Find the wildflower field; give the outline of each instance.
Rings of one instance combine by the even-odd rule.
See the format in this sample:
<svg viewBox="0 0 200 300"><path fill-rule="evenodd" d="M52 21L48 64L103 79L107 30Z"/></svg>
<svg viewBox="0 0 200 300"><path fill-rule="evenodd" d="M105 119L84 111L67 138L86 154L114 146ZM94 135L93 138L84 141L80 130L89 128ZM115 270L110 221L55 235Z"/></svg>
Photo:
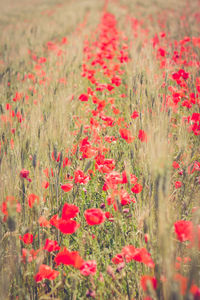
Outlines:
<svg viewBox="0 0 200 300"><path fill-rule="evenodd" d="M194 0L104 0L1 0L0 23L0 229L0 300L38 300L62 299L151 300L157 299L172 300L200 300L200 63L200 0Z"/></svg>

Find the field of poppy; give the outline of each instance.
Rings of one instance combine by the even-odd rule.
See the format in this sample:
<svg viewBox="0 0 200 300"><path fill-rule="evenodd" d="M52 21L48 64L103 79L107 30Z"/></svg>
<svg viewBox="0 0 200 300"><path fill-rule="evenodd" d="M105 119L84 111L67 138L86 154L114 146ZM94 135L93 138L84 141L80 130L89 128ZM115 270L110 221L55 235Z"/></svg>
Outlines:
<svg viewBox="0 0 200 300"><path fill-rule="evenodd" d="M200 300L200 70L200 0L165 1L161 0L138 1L122 0L27 0L7 0L2 6L0 14L0 165L0 299L37 300L63 299L152 300L156 299L173 300Z"/></svg>

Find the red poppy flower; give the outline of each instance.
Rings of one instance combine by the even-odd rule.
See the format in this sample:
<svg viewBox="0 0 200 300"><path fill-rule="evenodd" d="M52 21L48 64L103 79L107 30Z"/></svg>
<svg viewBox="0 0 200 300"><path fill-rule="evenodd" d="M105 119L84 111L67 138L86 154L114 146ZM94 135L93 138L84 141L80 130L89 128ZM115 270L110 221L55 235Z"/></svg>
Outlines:
<svg viewBox="0 0 200 300"><path fill-rule="evenodd" d="M43 265L40 265L39 271L34 277L35 281L38 282L43 280L44 279L54 280L59 274L59 272L55 270L51 269L48 265L41 264Z"/></svg>
<svg viewBox="0 0 200 300"><path fill-rule="evenodd" d="M50 224L50 223L44 216L40 216L38 220L40 226L43 227L47 227L47 228L51 227Z"/></svg>
<svg viewBox="0 0 200 300"><path fill-rule="evenodd" d="M120 110L118 109L114 106L112 106L112 110L115 115L116 115L120 114Z"/></svg>
<svg viewBox="0 0 200 300"><path fill-rule="evenodd" d="M136 250L133 256L133 260L135 260L139 262L143 263L151 268L154 268L155 265L151 257L150 252L149 254L145 248L137 249L136 247Z"/></svg>
<svg viewBox="0 0 200 300"><path fill-rule="evenodd" d="M74 220L66 220L60 219L59 222L58 227L61 232L65 234L73 234L80 226L81 225Z"/></svg>
<svg viewBox="0 0 200 300"><path fill-rule="evenodd" d="M86 184L87 184L89 180L89 176L85 175L83 171L78 169L78 171L77 169L74 173L75 183Z"/></svg>
<svg viewBox="0 0 200 300"><path fill-rule="evenodd" d="M99 172L104 173L110 173L115 167L115 161L112 159L105 159L105 156L100 154L95 158L96 162L95 165L95 169L99 170Z"/></svg>
<svg viewBox="0 0 200 300"><path fill-rule="evenodd" d="M66 249L68 248L64 248L63 251L59 252L56 256L55 259L55 263L56 261L57 265L60 265L61 263L65 265L71 265L75 268L80 269L84 261L80 256L78 252L77 251L73 251L71 252Z"/></svg>
<svg viewBox="0 0 200 300"><path fill-rule="evenodd" d="M127 245L129 246L125 246L122 250L121 253L124 258L126 261L126 262L130 262L133 258L133 256L136 252L136 248L132 245Z"/></svg>
<svg viewBox="0 0 200 300"><path fill-rule="evenodd" d="M144 236L145 243L147 244L149 241L149 236L150 235L146 234Z"/></svg>
<svg viewBox="0 0 200 300"><path fill-rule="evenodd" d="M85 211L84 215L86 220L88 224L89 225L93 226L94 225L98 225L104 222L105 220L105 216L104 212L100 209L96 208L91 208L93 209L89 209Z"/></svg>
<svg viewBox="0 0 200 300"><path fill-rule="evenodd" d="M106 212L105 213L105 217L108 219L112 219L113 221L113 215L108 211Z"/></svg>
<svg viewBox="0 0 200 300"><path fill-rule="evenodd" d="M185 295L185 291L186 293L188 279L180 274L178 273L174 275L174 280L179 282L180 286L180 291L181 295Z"/></svg>
<svg viewBox="0 0 200 300"><path fill-rule="evenodd" d="M37 258L37 254L39 253L41 249L36 249L38 250L31 249L29 252L27 249L23 248L22 251L22 259L23 263L24 263L28 262L26 261L31 262Z"/></svg>
<svg viewBox="0 0 200 300"><path fill-rule="evenodd" d="M58 228L60 219L59 218L57 214L55 216L54 214L50 220L50 223L51 225L56 227L57 228Z"/></svg>
<svg viewBox="0 0 200 300"><path fill-rule="evenodd" d="M97 265L95 260L90 260L92 261L87 261L83 262L83 263L80 269L80 273L85 276L94 275L96 274L97 269Z"/></svg>
<svg viewBox="0 0 200 300"><path fill-rule="evenodd" d="M142 130L139 130L138 138L139 138L141 142L147 142L147 137L146 133Z"/></svg>
<svg viewBox="0 0 200 300"><path fill-rule="evenodd" d="M136 184L138 179L134 174L131 174L130 177L130 183L132 184Z"/></svg>
<svg viewBox="0 0 200 300"><path fill-rule="evenodd" d="M82 94L79 96L79 100L83 102L87 102L89 98L87 94Z"/></svg>
<svg viewBox="0 0 200 300"><path fill-rule="evenodd" d="M156 278L148 275L143 275L141 278L141 285L144 291L147 291L149 285L150 286L155 290L156 290L157 286L157 282Z"/></svg>
<svg viewBox="0 0 200 300"><path fill-rule="evenodd" d="M193 294L194 300L196 300L200 299L200 288L198 288L198 286L194 284L193 283L190 289L190 292Z"/></svg>
<svg viewBox="0 0 200 300"><path fill-rule="evenodd" d="M72 204L65 203L62 210L62 219L65 220L69 220L76 217L76 216L79 212L79 208L76 206Z"/></svg>
<svg viewBox="0 0 200 300"><path fill-rule="evenodd" d="M200 171L200 162L196 161L195 162L188 166L188 174L191 174L195 172L196 171ZM191 169L192 167L192 171Z"/></svg>
<svg viewBox="0 0 200 300"><path fill-rule="evenodd" d="M21 204L17 202L17 201L14 196L8 196L7 195L6 200L5 202L4 200L0 206L0 209L4 215L3 222L6 222L8 214L8 207L7 203L9 203L9 207L11 208L11 207L16 209L16 212L20 213L21 211Z"/></svg>
<svg viewBox="0 0 200 300"><path fill-rule="evenodd" d="M27 234L24 234L23 238L22 236L19 236L20 240L21 240L26 244L32 244L33 242L33 235L29 233L25 233Z"/></svg>
<svg viewBox="0 0 200 300"><path fill-rule="evenodd" d="M118 139L113 136L105 136L104 138L106 142L111 143L116 141Z"/></svg>
<svg viewBox="0 0 200 300"><path fill-rule="evenodd" d="M24 169L23 168L20 172L20 177L26 179L30 182L32 181L29 177L30 172L28 170Z"/></svg>
<svg viewBox="0 0 200 300"><path fill-rule="evenodd" d="M116 255L114 255L116 256L112 258L112 262L115 264L119 264L124 262L124 259L122 254L121 253Z"/></svg>
<svg viewBox="0 0 200 300"><path fill-rule="evenodd" d="M149 267L154 269L155 265L151 257L150 253L144 248L136 248L132 245L128 245L123 248L121 253L114 257L112 261L116 264L124 261L125 258L126 262L131 262L129 261L134 260L143 263Z"/></svg>
<svg viewBox="0 0 200 300"><path fill-rule="evenodd" d="M70 162L68 158L66 156L63 160L63 168L64 168L68 165L70 165Z"/></svg>
<svg viewBox="0 0 200 300"><path fill-rule="evenodd" d="M180 181L176 181L175 184L174 184L176 189L177 189L181 188L182 184L182 182Z"/></svg>
<svg viewBox="0 0 200 300"><path fill-rule="evenodd" d="M174 222L174 226L175 232L179 241L183 242L189 240L191 241L192 239L193 225L191 221L180 220L175 223Z"/></svg>
<svg viewBox="0 0 200 300"><path fill-rule="evenodd" d="M132 202L135 203L135 198L131 198L127 191L123 189L121 189L120 192L120 197L121 205L123 206L128 204Z"/></svg>
<svg viewBox="0 0 200 300"><path fill-rule="evenodd" d="M45 181L42 182L42 186L45 190L46 189L49 187L49 182Z"/></svg>
<svg viewBox="0 0 200 300"><path fill-rule="evenodd" d="M43 249L49 252L55 251L59 251L60 250L60 246L58 245L57 241L53 241L53 240L46 239L45 245L44 245Z"/></svg>
<svg viewBox="0 0 200 300"><path fill-rule="evenodd" d="M69 183L67 184L61 185L61 189L65 192L68 192L72 190L73 186L73 184Z"/></svg>
<svg viewBox="0 0 200 300"><path fill-rule="evenodd" d="M22 178L26 178L27 179L29 175L30 172L28 170L24 169L23 168L20 172L20 177Z"/></svg>
<svg viewBox="0 0 200 300"><path fill-rule="evenodd" d="M115 172L117 171L111 171L113 172L109 172L105 177L105 181L108 186L116 185L117 184L121 184L122 182L122 178L120 174L121 173Z"/></svg>
<svg viewBox="0 0 200 300"><path fill-rule="evenodd" d="M137 194L141 192L143 188L142 185L141 185L137 183L132 187L131 192L132 190L132 192Z"/></svg>
<svg viewBox="0 0 200 300"><path fill-rule="evenodd" d="M121 78L118 76L114 76L111 80L112 84L116 85L117 87L121 85Z"/></svg>
<svg viewBox="0 0 200 300"><path fill-rule="evenodd" d="M135 118L139 117L139 113L136 111L135 110L131 116L132 119L137 119Z"/></svg>
<svg viewBox="0 0 200 300"><path fill-rule="evenodd" d="M176 169L180 168L180 165L175 161L174 160L173 164L172 164L174 169Z"/></svg>
<svg viewBox="0 0 200 300"><path fill-rule="evenodd" d="M104 125L111 127L115 126L114 125L115 119L109 116L106 116L102 114L101 113L100 117L102 120L106 122L106 124Z"/></svg>
<svg viewBox="0 0 200 300"><path fill-rule="evenodd" d="M7 216L8 216L7 203L8 202L3 201L5 202L2 202L1 206L1 210L4 215Z"/></svg>
<svg viewBox="0 0 200 300"><path fill-rule="evenodd" d="M128 129L124 128L125 129L120 129L119 132L122 138L126 140L127 143L130 143L134 141L135 137L132 136L130 131Z"/></svg>
<svg viewBox="0 0 200 300"><path fill-rule="evenodd" d="M97 148L95 147L90 146L90 147L85 148L82 152L82 158L91 158L97 155Z"/></svg>
<svg viewBox="0 0 200 300"><path fill-rule="evenodd" d="M38 205L39 203L39 197L38 196L34 194L30 194L28 197L28 204L30 208L32 208L35 202L36 200Z"/></svg>

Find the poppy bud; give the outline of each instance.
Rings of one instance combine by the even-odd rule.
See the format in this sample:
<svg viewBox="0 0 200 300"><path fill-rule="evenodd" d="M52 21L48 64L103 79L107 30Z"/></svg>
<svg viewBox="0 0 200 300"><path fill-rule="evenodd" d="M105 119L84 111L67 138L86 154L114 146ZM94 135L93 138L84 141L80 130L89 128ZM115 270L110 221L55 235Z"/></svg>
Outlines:
<svg viewBox="0 0 200 300"><path fill-rule="evenodd" d="M101 209L104 209L105 207L105 203L101 203L100 206Z"/></svg>
<svg viewBox="0 0 200 300"><path fill-rule="evenodd" d="M125 267L125 263L124 262L119 264L117 269L116 270L117 273L121 273L119 272Z"/></svg>
<svg viewBox="0 0 200 300"><path fill-rule="evenodd" d="M90 297L95 298L96 294L95 291L89 290L87 290L86 295L86 297Z"/></svg>

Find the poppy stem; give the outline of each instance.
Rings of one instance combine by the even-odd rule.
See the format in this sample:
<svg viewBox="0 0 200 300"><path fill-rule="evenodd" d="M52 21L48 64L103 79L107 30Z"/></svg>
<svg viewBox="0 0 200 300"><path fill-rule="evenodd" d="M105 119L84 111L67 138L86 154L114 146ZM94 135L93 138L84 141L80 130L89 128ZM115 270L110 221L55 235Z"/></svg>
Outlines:
<svg viewBox="0 0 200 300"><path fill-rule="evenodd" d="M126 279L126 286L127 290L128 300L131 300L130 292L128 280L127 271L125 267Z"/></svg>
<svg viewBox="0 0 200 300"><path fill-rule="evenodd" d="M23 217L23 223L25 220L25 187L24 178L22 181L22 203Z"/></svg>

